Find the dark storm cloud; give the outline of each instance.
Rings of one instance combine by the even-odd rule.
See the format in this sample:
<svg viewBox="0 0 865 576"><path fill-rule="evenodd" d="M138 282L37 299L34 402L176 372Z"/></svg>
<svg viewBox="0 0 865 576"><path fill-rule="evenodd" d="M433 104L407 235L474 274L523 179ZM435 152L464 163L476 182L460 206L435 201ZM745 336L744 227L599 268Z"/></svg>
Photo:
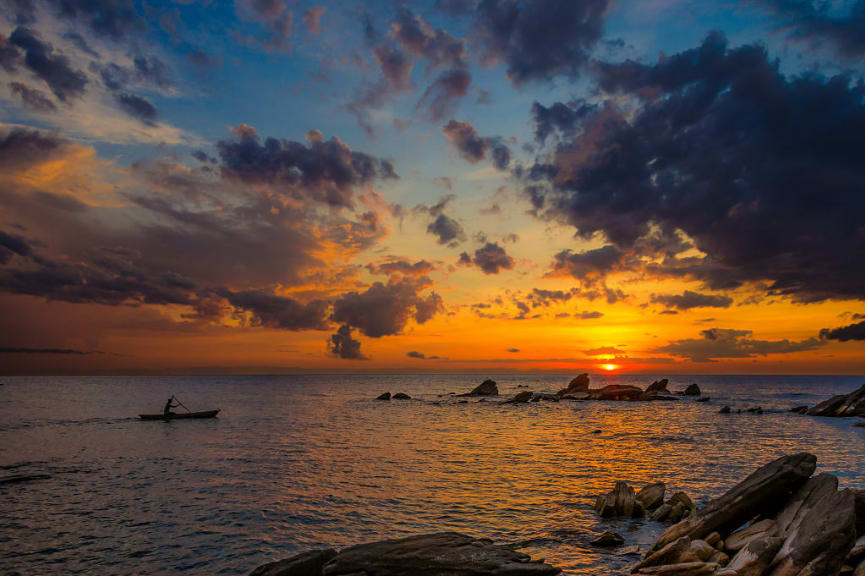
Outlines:
<svg viewBox="0 0 865 576"><path fill-rule="evenodd" d="M17 27L9 37L9 43L24 51L24 65L50 87L52 91L61 101L82 96L88 81L83 72L72 68L68 59L62 54L54 50L51 45L42 41L33 30L25 27Z"/></svg>
<svg viewBox="0 0 865 576"><path fill-rule="evenodd" d="M132 0L48 0L48 4L52 4L62 18L76 20L85 24L96 34L116 41L121 40L134 33L142 31L146 24L136 10Z"/></svg>
<svg viewBox="0 0 865 576"><path fill-rule="evenodd" d="M343 359L348 359L363 360L367 359L361 352L361 343L353 338L350 326L346 325L342 325L335 334L332 335L329 342L329 350L333 356Z"/></svg>
<svg viewBox="0 0 865 576"><path fill-rule="evenodd" d="M14 255L25 256L31 256L32 250L27 240L20 236L9 234L0 229L0 265L4 265L11 260Z"/></svg>
<svg viewBox="0 0 865 576"><path fill-rule="evenodd" d="M675 308L681 310L689 310L695 308L713 307L714 308L729 308L733 301L729 296L704 294L688 290L686 290L681 294L651 294L651 302L663 305L668 308Z"/></svg>
<svg viewBox="0 0 865 576"><path fill-rule="evenodd" d="M812 338L798 342L786 340L773 341L757 340L752 337L753 333L749 330L739 330L713 328L701 331L702 338L676 340L650 351L689 359L693 362L713 362L718 359L731 358L751 358L773 354L785 354L816 349L826 344L816 338Z"/></svg>
<svg viewBox="0 0 865 576"><path fill-rule="evenodd" d="M488 242L482 247L475 251L472 261L486 275L497 274L502 270L511 270L514 266L514 259L508 255L505 250L497 244Z"/></svg>
<svg viewBox="0 0 865 576"><path fill-rule="evenodd" d="M65 140L53 135L43 133L37 130L16 127L5 132L0 131L0 168L12 171L22 171L34 164L48 159L60 153L68 144Z"/></svg>
<svg viewBox="0 0 865 576"><path fill-rule="evenodd" d="M633 115L626 116L609 103L585 123L578 137L561 142L553 155L554 170L531 189L543 214L572 224L584 239L601 232L620 251L632 250L655 226L667 234L681 229L707 257L668 258L653 271L702 280L713 289L734 287L748 281L768 281L770 293L790 296L800 301L865 297L865 236L860 215L865 212L865 195L860 193L865 176L865 86L843 75L827 79L815 73L786 78L762 46L748 45L729 50L722 34L713 33L697 48L661 59L655 66L631 62L597 65L596 72L603 90L637 98L641 105Z"/></svg>
<svg viewBox="0 0 865 576"><path fill-rule="evenodd" d="M406 355L407 357L415 359L428 360L434 360L441 359L438 355L427 355L423 353L416 351L409 351Z"/></svg>
<svg viewBox="0 0 865 576"><path fill-rule="evenodd" d="M581 280L587 280L605 275L621 268L625 260L626 254L614 245L607 245L600 248L577 253L568 249L555 254L552 266L554 272L567 274Z"/></svg>
<svg viewBox="0 0 865 576"><path fill-rule="evenodd" d="M547 306L566 302L578 294L577 290L564 291L562 290L550 290L534 288L526 297L532 302L532 307Z"/></svg>
<svg viewBox="0 0 865 576"><path fill-rule="evenodd" d="M73 43L78 49L92 57L98 59L102 56L92 48L83 36L76 32L71 31L64 34L63 37Z"/></svg>
<svg viewBox="0 0 865 576"><path fill-rule="evenodd" d="M58 110L56 106L41 90L33 89L19 82L10 82L9 86L13 94L17 96L25 107L36 112L50 112Z"/></svg>
<svg viewBox="0 0 865 576"><path fill-rule="evenodd" d="M566 103L557 102L547 107L537 102L533 103L531 110L535 133L535 138L538 143L544 144L549 136L557 133L562 137L573 136L584 120L597 110L597 106L580 101Z"/></svg>
<svg viewBox="0 0 865 576"><path fill-rule="evenodd" d="M380 282L373 283L365 292L348 292L335 301L331 320L338 323L349 325L360 330L364 335L375 338L401 333L411 318L421 325L443 310L443 301L434 291L423 297L419 294L427 285L421 280L404 279L384 284Z"/></svg>
<svg viewBox="0 0 865 576"><path fill-rule="evenodd" d="M15 45L11 44L8 38L4 35L0 34L0 65L7 73L14 73L21 62L21 53Z"/></svg>
<svg viewBox="0 0 865 576"><path fill-rule="evenodd" d="M355 186L367 184L376 179L393 179L398 177L389 161L378 159L364 153L353 151L337 137L325 141L319 131L311 131L307 134L308 144L287 140L268 138L262 143L254 129L244 124L235 129L235 139L217 142L217 147L222 163L223 174L228 177L255 184L269 184L292 196L311 199L336 207L349 207L353 205Z"/></svg>
<svg viewBox="0 0 865 576"><path fill-rule="evenodd" d="M221 290L217 293L227 300L234 308L250 313L253 326L292 331L305 330L320 330L327 329L328 325L327 319L328 303L320 300L316 300L303 304L291 298L260 290L235 291Z"/></svg>
<svg viewBox="0 0 865 576"><path fill-rule="evenodd" d="M158 115L157 109L147 100L137 95L126 93L120 93L115 96L116 101L122 110L127 114L149 125L153 125Z"/></svg>
<svg viewBox="0 0 865 576"><path fill-rule="evenodd" d="M477 163L485 159L488 153L495 167L500 170L506 170L509 164L511 157L510 149L502 143L501 138L480 137L477 131L471 123L452 120L447 124L439 128L450 144L456 148L461 157L473 164Z"/></svg>
<svg viewBox="0 0 865 576"><path fill-rule="evenodd" d="M437 236L439 244L450 244L465 240L465 233L460 223L445 214L440 214L427 226L427 233Z"/></svg>
<svg viewBox="0 0 865 576"><path fill-rule="evenodd" d="M822 329L820 332L820 338L826 340L836 340L844 342L849 341L861 341L865 340L865 321L841 327L830 329Z"/></svg>
<svg viewBox="0 0 865 576"><path fill-rule="evenodd" d="M478 6L475 16L475 34L484 51L486 61L504 61L509 79L516 85L535 80L548 80L558 75L576 76L585 65L594 46L602 36L605 13L608 5L608 0L483 0Z"/></svg>
<svg viewBox="0 0 865 576"><path fill-rule="evenodd" d="M392 274L400 274L408 276L424 276L434 270L435 266L431 263L425 260L420 260L414 263L403 260L394 260L380 263L372 263L366 266L371 273Z"/></svg>
<svg viewBox="0 0 865 576"><path fill-rule="evenodd" d="M792 38L808 42L815 46L825 42L831 45L842 58L853 60L860 59L865 53L865 0L856 0L850 6L849 12L842 15L834 13L832 4L824 2L814 2L810 0L750 0L767 7L775 13L783 28L787 30Z"/></svg>
<svg viewBox="0 0 865 576"><path fill-rule="evenodd" d="M445 117L453 114L460 101L466 94L471 82L471 76L468 71L461 69L445 70L432 82L416 105L416 109L423 110L425 115L432 121L439 121Z"/></svg>
<svg viewBox="0 0 865 576"><path fill-rule="evenodd" d="M392 36L406 51L414 56L426 59L432 68L446 67L451 68L461 68L465 67L466 48L463 40L455 38L447 32L441 29L434 29L421 17L403 6L399 11L392 27Z"/></svg>

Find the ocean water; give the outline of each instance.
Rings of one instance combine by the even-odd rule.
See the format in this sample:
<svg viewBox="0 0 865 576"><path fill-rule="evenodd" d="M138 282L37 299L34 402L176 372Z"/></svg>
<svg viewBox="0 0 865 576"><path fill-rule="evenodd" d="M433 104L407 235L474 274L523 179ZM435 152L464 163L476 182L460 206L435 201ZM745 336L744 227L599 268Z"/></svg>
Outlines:
<svg viewBox="0 0 865 576"><path fill-rule="evenodd" d="M57 377L0 378L0 475L45 472L51 479L0 487L0 574L247 574L259 564L315 547L331 547L433 531L456 530L512 545L563 568L566 574L618 574L637 558L591 548L587 543L604 529L618 530L630 545L649 547L665 526L649 521L600 520L592 509L594 498L622 479L636 486L663 479L671 490L686 490L697 503L719 495L759 465L783 454L806 450L817 454L819 470L837 474L844 486L865 488L865 429L852 427L852 420L807 417L786 412L791 406L814 403L863 384L865 377L695 376L670 378L672 391L696 381L712 400L644 403L568 402L503 405L495 401L461 403L447 393L467 391L484 379L478 375ZM137 413L158 412L172 393L193 409L221 408L218 420L139 422ZM524 389L555 392L574 375L495 375L503 397ZM597 375L591 384L634 383L644 387L655 377ZM765 414L717 414L725 403L736 409L762 405ZM412 401L374 401L383 391L410 393Z"/></svg>

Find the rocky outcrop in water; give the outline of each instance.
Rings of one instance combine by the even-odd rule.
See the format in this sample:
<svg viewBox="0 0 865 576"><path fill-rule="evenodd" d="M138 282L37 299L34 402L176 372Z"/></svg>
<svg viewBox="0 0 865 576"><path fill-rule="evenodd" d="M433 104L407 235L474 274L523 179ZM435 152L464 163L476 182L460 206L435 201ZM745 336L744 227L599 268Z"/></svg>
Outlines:
<svg viewBox="0 0 865 576"><path fill-rule="evenodd" d="M665 378L660 380L655 381L647 387L646 392L649 393L670 393L667 387L669 380Z"/></svg>
<svg viewBox="0 0 865 576"><path fill-rule="evenodd" d="M572 379L567 387L558 391L556 395L560 397L568 395L574 395L583 394L587 392L589 388L589 377L587 373L584 373Z"/></svg>
<svg viewBox="0 0 865 576"><path fill-rule="evenodd" d="M611 384L598 389L588 389L588 399L593 400L632 401L639 400L643 395L643 390L637 387L628 385L619 385Z"/></svg>
<svg viewBox="0 0 865 576"><path fill-rule="evenodd" d="M699 387L696 383L693 383L688 386L680 393L686 396L701 396L701 391Z"/></svg>
<svg viewBox="0 0 865 576"><path fill-rule="evenodd" d="M636 493L626 482L618 481L609 493L599 495L596 500L595 509L601 517L642 517L646 512L658 509L664 505L664 495L666 491L666 485L662 482L653 483L645 486Z"/></svg>
<svg viewBox="0 0 865 576"><path fill-rule="evenodd" d="M391 397L395 400L407 400L412 399L410 398L412 397L407 394L400 392L399 392L395 394Z"/></svg>
<svg viewBox="0 0 865 576"><path fill-rule="evenodd" d="M444 532L382 541L350 547L337 552L333 550L321 550L309 552L287 559L263 565L253 571L250 576L475 576L553 576L561 570L541 561L532 561L531 557L502 546L495 545L489 540L476 538L453 532Z"/></svg>
<svg viewBox="0 0 865 576"><path fill-rule="evenodd" d="M534 394L532 391L521 391L511 398L504 403L526 403L530 402L533 398Z"/></svg>
<svg viewBox="0 0 865 576"><path fill-rule="evenodd" d="M649 553L632 571L641 574L656 574L736 576L833 576L865 572L865 540L860 530L865 529L865 494L848 489L838 490L838 479L828 474L812 475L816 467L816 457L805 452L780 458L761 467L726 493L666 530Z"/></svg>
<svg viewBox="0 0 865 576"><path fill-rule="evenodd" d="M496 382L492 379L488 379L473 389L471 392L459 395L460 397L473 396L497 396L499 393Z"/></svg>
<svg viewBox="0 0 865 576"><path fill-rule="evenodd" d="M387 401L391 400L391 396L390 392L385 392L377 397L376 400Z"/></svg>
<svg viewBox="0 0 865 576"><path fill-rule="evenodd" d="M807 411L807 414L815 416L843 417L858 416L865 416L865 384L854 392L844 395L835 396L817 405L813 408Z"/></svg>

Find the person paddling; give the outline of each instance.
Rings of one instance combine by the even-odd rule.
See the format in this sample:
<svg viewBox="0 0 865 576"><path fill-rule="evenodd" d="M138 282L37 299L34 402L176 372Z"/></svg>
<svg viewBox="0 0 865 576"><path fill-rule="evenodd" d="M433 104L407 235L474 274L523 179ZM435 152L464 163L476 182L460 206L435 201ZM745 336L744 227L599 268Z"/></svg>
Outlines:
<svg viewBox="0 0 865 576"><path fill-rule="evenodd" d="M181 405L178 401L175 405L171 402L176 399L172 395L167 401L163 411L164 416L168 416L172 415L171 409L177 407Z"/></svg>

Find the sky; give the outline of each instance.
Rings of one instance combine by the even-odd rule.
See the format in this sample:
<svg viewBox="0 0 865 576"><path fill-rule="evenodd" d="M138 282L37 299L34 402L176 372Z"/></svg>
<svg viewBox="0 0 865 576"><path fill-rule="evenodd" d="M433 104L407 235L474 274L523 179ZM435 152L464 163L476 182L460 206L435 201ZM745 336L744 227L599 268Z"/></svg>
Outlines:
<svg viewBox="0 0 865 576"><path fill-rule="evenodd" d="M646 373L865 373L865 0L826 2L795 0L441 0L394 2L255 0L0 0L0 374L162 373L616 371Z"/></svg>

